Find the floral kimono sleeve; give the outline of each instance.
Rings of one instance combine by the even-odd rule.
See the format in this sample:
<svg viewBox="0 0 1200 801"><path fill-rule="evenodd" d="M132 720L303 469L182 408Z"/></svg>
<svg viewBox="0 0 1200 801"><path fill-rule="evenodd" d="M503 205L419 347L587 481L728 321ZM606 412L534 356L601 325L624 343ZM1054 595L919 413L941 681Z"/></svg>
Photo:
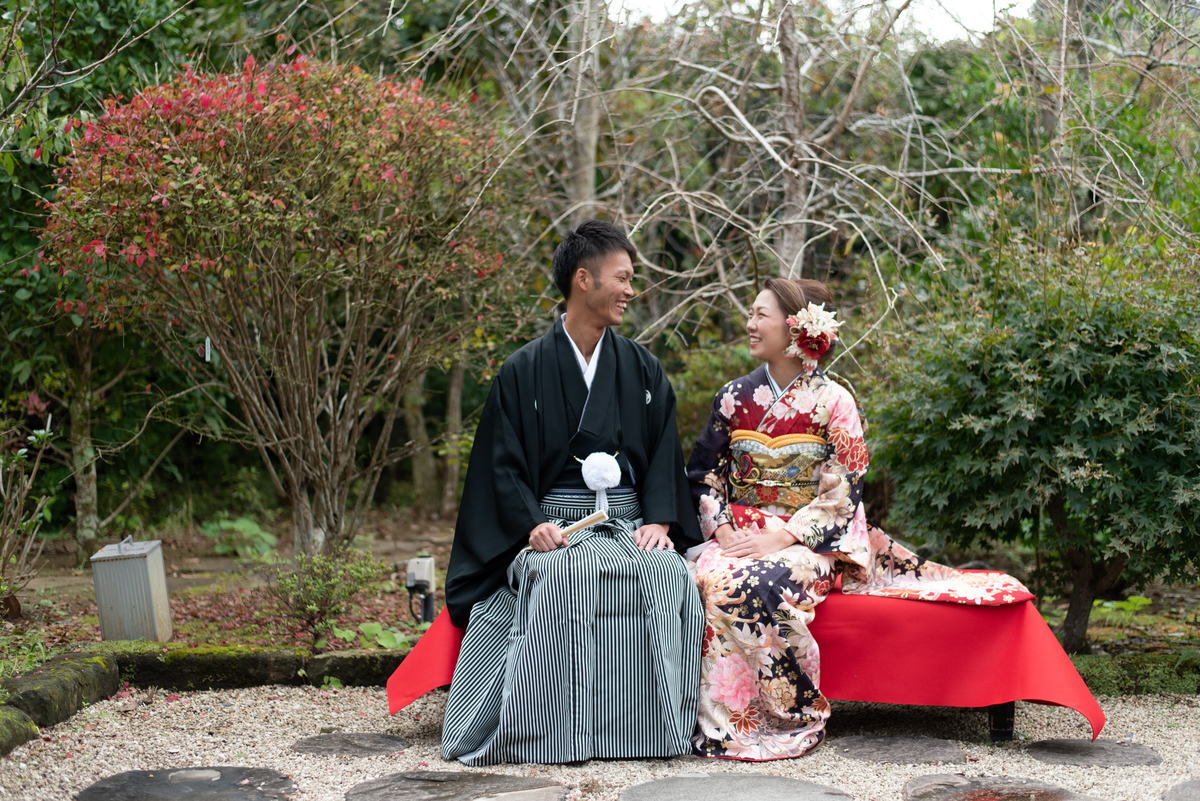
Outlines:
<svg viewBox="0 0 1200 801"><path fill-rule="evenodd" d="M698 513L701 530L706 539L711 539L716 529L725 523L734 523L729 509L727 481L731 462L730 453L731 430L730 421L733 411L731 387L727 386L716 394L709 419L695 445L687 466L687 474Z"/></svg>
<svg viewBox="0 0 1200 801"><path fill-rule="evenodd" d="M832 383L826 385L827 398L822 398L829 414L826 437L829 443L829 457L819 468L817 494L813 501L793 514L785 527L796 539L817 553L858 553L868 546L867 524L862 504L863 481L868 465L868 456L861 423L853 397L840 385Z"/></svg>

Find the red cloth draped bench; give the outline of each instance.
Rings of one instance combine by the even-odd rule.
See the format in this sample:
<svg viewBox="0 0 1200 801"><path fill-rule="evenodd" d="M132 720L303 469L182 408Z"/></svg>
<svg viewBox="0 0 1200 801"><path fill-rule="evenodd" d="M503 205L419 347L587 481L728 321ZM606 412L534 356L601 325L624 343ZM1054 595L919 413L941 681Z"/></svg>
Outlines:
<svg viewBox="0 0 1200 801"><path fill-rule="evenodd" d="M1011 704L1018 699L1073 708L1088 720L1095 740L1105 724L1105 715L1031 600L997 607L842 594L836 587L819 607L810 630L821 651L821 692L830 699L913 705L989 708L994 738L1003 739L1004 725L994 720L1008 712L1008 735L1011 739ZM450 683L463 635L444 610L386 683L391 715L431 690Z"/></svg>

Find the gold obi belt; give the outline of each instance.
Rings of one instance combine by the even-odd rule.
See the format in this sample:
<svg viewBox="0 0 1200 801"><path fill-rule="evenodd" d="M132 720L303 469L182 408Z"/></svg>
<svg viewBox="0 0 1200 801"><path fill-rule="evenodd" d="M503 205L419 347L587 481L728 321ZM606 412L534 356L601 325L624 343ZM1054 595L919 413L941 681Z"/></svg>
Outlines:
<svg viewBox="0 0 1200 801"><path fill-rule="evenodd" d="M772 438L756 431L734 430L731 437L731 458L730 483L732 490L731 502L777 514L790 515L815 499L818 484L817 477L819 467L828 457L828 443L823 437L806 434L793 434Z"/></svg>

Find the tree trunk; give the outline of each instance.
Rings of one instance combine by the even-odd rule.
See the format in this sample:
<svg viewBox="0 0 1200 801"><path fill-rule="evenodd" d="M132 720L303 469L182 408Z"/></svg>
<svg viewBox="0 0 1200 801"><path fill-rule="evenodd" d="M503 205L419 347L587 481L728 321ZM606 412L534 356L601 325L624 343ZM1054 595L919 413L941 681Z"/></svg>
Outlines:
<svg viewBox="0 0 1200 801"><path fill-rule="evenodd" d="M453 517L457 510L460 463L459 441L462 431L462 393L465 374L465 365L457 361L451 368L445 421L446 453L444 477L441 505L441 515L445 520Z"/></svg>
<svg viewBox="0 0 1200 801"><path fill-rule="evenodd" d="M598 43L602 17L600 0L579 0L572 7L573 20L571 25L570 44L573 65L567 75L571 85L567 87L566 104L571 124L570 142L571 173L568 186L568 198L573 209L571 218L573 227L594 215L596 184L597 151L599 135L600 107L596 77L598 69Z"/></svg>
<svg viewBox="0 0 1200 801"><path fill-rule="evenodd" d="M784 196L782 210L783 226L778 248L781 275L785 277L802 277L805 242L808 236L808 226L800 221L807 216L807 196L810 189L804 165L799 159L804 132L804 119L805 107L800 72L801 56L794 15L790 3L780 3L779 37L782 66L782 97L784 130L791 144L788 153L793 170L784 174Z"/></svg>
<svg viewBox="0 0 1200 801"><path fill-rule="evenodd" d="M1062 647L1070 654L1088 653L1090 649L1087 639L1087 628L1094 600L1115 585L1119 579L1126 562L1125 555L1118 555L1106 560L1094 560L1090 550L1083 548L1071 548L1066 551L1065 560L1071 568L1073 583L1068 612L1062 628Z"/></svg>
<svg viewBox="0 0 1200 801"><path fill-rule="evenodd" d="M430 447L423 413L425 373L421 373L413 381L406 392L404 399L404 407L405 419L409 437L417 448L412 457L412 473L414 489L414 512L419 519L433 514L438 508L439 502L436 483L436 462Z"/></svg>
<svg viewBox="0 0 1200 801"><path fill-rule="evenodd" d="M100 533L99 526L96 453L92 437L93 398L92 394L93 344L90 332L78 328L71 336L75 347L75 368L70 378L70 395L68 402L70 429L71 467L75 488L77 563L82 568L95 550Z"/></svg>
<svg viewBox="0 0 1200 801"><path fill-rule="evenodd" d="M308 494L307 487L303 482L296 486L289 486L291 497L289 501L293 518L294 541L293 546L295 555L315 555L323 549L325 542L325 532L316 520Z"/></svg>

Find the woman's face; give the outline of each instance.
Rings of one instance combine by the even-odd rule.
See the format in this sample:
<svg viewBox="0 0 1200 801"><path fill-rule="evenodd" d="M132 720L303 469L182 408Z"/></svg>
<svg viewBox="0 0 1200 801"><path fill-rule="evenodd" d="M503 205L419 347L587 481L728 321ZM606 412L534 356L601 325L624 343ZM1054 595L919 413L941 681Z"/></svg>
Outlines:
<svg viewBox="0 0 1200 801"><path fill-rule="evenodd" d="M751 354L757 359L768 361L782 356L784 350L790 343L790 329L786 322L786 315L782 310L774 293L769 290L763 290L754 300L746 327L749 335Z"/></svg>

